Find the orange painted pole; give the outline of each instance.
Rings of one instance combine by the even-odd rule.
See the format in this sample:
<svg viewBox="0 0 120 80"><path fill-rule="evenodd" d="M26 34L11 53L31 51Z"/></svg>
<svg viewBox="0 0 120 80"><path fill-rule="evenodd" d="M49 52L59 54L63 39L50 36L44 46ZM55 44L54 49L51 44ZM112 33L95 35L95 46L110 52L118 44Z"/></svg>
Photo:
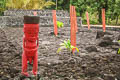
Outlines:
<svg viewBox="0 0 120 80"><path fill-rule="evenodd" d="M56 10L53 10L52 12L53 16L53 20L54 28L54 33L56 37L58 32L57 27L57 21L56 14Z"/></svg>
<svg viewBox="0 0 120 80"><path fill-rule="evenodd" d="M106 28L105 19L105 9L102 9L102 20L103 30L105 33Z"/></svg>
<svg viewBox="0 0 120 80"><path fill-rule="evenodd" d="M70 27L71 25L71 19L72 21L71 16L71 10L72 6L70 4Z"/></svg>
<svg viewBox="0 0 120 80"><path fill-rule="evenodd" d="M76 46L76 34L77 28L76 17L75 6L73 6L73 41L74 39L73 46L77 47ZM75 50L74 48L73 53Z"/></svg>
<svg viewBox="0 0 120 80"><path fill-rule="evenodd" d="M76 10L74 5L74 12L75 16L74 14L75 20L75 27L77 33L78 31L77 22L76 11Z"/></svg>
<svg viewBox="0 0 120 80"><path fill-rule="evenodd" d="M71 45L76 46L76 34L75 21L75 11L73 6L70 6L70 19L71 29L70 34L71 32L71 38L70 36L71 41ZM75 49L74 48L72 52L74 53Z"/></svg>
<svg viewBox="0 0 120 80"><path fill-rule="evenodd" d="M88 30L90 30L90 28L89 17L88 12L86 12L87 23L88 25Z"/></svg>
<svg viewBox="0 0 120 80"><path fill-rule="evenodd" d="M73 11L72 7L73 8L70 4L70 20L71 28L70 33L71 37L70 35L71 45L73 45L73 35L72 37L73 33L72 31L73 25L73 18L72 14L74 13L72 13Z"/></svg>
<svg viewBox="0 0 120 80"><path fill-rule="evenodd" d="M74 7L70 6L70 18L71 28L71 32L70 30L71 38L70 36L71 40L71 45L73 45L73 29L72 31L73 27L73 8Z"/></svg>

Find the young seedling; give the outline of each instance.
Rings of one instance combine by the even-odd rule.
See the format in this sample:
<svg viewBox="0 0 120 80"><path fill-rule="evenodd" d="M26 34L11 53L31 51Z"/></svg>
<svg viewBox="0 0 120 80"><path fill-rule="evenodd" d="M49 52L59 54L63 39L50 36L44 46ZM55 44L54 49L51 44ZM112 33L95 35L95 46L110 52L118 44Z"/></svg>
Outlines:
<svg viewBox="0 0 120 80"><path fill-rule="evenodd" d="M118 54L120 54L120 49L119 47Z"/></svg>
<svg viewBox="0 0 120 80"><path fill-rule="evenodd" d="M120 40L117 41L120 42Z"/></svg>
<svg viewBox="0 0 120 80"><path fill-rule="evenodd" d="M119 47L118 54L120 54L120 49ZM117 41L120 42L120 40Z"/></svg>
<svg viewBox="0 0 120 80"><path fill-rule="evenodd" d="M64 27L64 24L62 22L58 21L57 22L57 27L60 28Z"/></svg>
<svg viewBox="0 0 120 80"><path fill-rule="evenodd" d="M76 47L71 45L69 38L66 42L64 39L64 42L59 45L62 47L58 48L57 53L59 53L62 49L66 49L70 52L72 52L73 49L76 49L77 52L79 52L79 49ZM73 52L73 54L74 54L74 53Z"/></svg>

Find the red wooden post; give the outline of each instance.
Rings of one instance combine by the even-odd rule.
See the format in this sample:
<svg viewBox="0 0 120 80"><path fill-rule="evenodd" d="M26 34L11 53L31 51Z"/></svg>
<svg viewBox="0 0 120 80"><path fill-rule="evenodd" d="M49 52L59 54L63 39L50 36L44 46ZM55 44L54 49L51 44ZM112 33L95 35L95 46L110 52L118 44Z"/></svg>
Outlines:
<svg viewBox="0 0 120 80"><path fill-rule="evenodd" d="M53 16L53 20L54 28L54 33L56 37L58 32L57 27L57 21L56 14L56 10L53 10L52 12Z"/></svg>
<svg viewBox="0 0 120 80"><path fill-rule="evenodd" d="M88 25L88 31L90 28L89 17L88 12L86 12L87 23Z"/></svg>
<svg viewBox="0 0 120 80"><path fill-rule="evenodd" d="M106 28L105 19L105 9L102 9L102 20L103 30L105 33Z"/></svg>
<svg viewBox="0 0 120 80"><path fill-rule="evenodd" d="M70 17L71 29L71 45L76 46L76 35L75 22L75 10L73 6L70 6L70 15L71 19ZM76 51L75 50L74 48L72 52Z"/></svg>

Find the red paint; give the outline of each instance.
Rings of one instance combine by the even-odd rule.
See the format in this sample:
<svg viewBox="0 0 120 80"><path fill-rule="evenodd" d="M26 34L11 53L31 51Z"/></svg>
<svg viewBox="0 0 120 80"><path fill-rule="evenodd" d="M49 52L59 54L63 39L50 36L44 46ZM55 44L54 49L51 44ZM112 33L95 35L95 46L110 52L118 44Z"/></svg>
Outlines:
<svg viewBox="0 0 120 80"><path fill-rule="evenodd" d="M56 10L54 10L52 11L53 15L53 19L54 29L54 33L56 37L58 32L57 27L57 21L56 14Z"/></svg>
<svg viewBox="0 0 120 80"><path fill-rule="evenodd" d="M75 10L73 6L70 6L70 18L71 30L71 45L76 46L76 34L75 21ZM72 52L76 51L75 50L74 48Z"/></svg>
<svg viewBox="0 0 120 80"><path fill-rule="evenodd" d="M105 19L105 9L102 9L102 20L103 30L105 33L106 28Z"/></svg>
<svg viewBox="0 0 120 80"><path fill-rule="evenodd" d="M88 31L90 28L89 17L88 12L86 12L87 23L88 25Z"/></svg>
<svg viewBox="0 0 120 80"><path fill-rule="evenodd" d="M22 62L22 74L27 75L25 76L29 76L29 74L27 72L27 63L29 60L30 65L33 61L33 70L32 71L35 76L37 74L38 60L37 61L38 56L38 52L37 51L39 42L38 44L39 40L38 39L39 28L39 24L24 24L24 30L23 43L23 47Z"/></svg>

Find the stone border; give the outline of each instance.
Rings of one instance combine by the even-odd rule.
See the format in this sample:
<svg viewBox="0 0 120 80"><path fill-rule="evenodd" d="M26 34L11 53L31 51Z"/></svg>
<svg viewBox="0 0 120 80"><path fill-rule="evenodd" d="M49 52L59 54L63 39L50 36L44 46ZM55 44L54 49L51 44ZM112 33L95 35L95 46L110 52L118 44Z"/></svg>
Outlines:
<svg viewBox="0 0 120 80"><path fill-rule="evenodd" d="M19 16L17 15L21 16L28 15L33 15L33 12L36 11L38 16L42 16L51 17L52 15L52 10L7 10L5 11L4 12L4 16ZM57 17L69 17L69 13L66 11L61 10L57 10L56 13Z"/></svg>
<svg viewBox="0 0 120 80"><path fill-rule="evenodd" d="M33 12L36 11L37 12L37 16L41 17L40 18L40 22L39 23L42 28L42 26L46 27L53 26L53 25L52 10L8 10L4 11L4 16L0 16L0 26L3 27L7 27L5 26L10 27L19 27L23 26L23 16L27 15L28 16L33 16ZM70 25L70 20L69 13L66 11L61 10L57 10L56 12L57 18L57 20L62 22L65 24L63 25L69 27ZM82 21L81 17L77 17L77 20L78 26L82 26Z"/></svg>
<svg viewBox="0 0 120 80"><path fill-rule="evenodd" d="M2 27L6 27L4 26L9 27L22 27L23 25L23 16L0 16L0 26ZM44 17L40 16L40 22L39 23L41 27L46 27L53 26L53 18L51 17ZM57 17L57 20L63 22L65 27L67 26L68 28L70 25L70 18L68 17ZM81 17L78 17L77 20L78 26L82 26L81 23Z"/></svg>

